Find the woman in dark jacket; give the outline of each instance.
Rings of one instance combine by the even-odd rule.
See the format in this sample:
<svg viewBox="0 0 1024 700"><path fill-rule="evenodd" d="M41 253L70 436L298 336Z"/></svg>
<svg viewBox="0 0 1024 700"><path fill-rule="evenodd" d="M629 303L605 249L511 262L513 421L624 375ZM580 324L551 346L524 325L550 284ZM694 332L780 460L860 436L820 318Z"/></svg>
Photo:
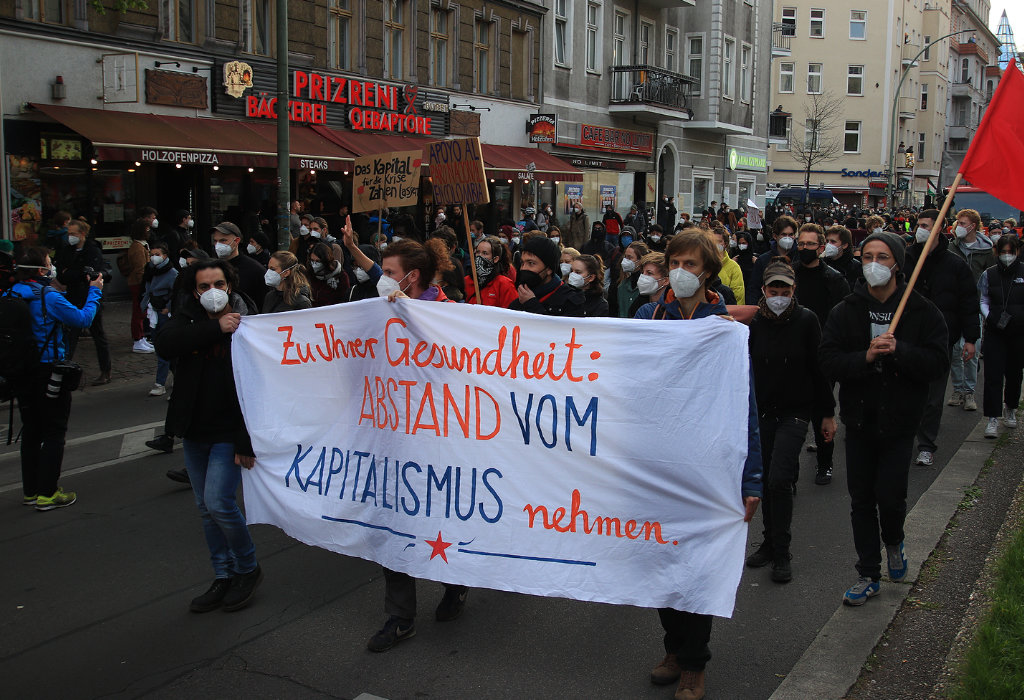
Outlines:
<svg viewBox="0 0 1024 700"><path fill-rule="evenodd" d="M272 313L311 308L312 304L310 286L305 274L305 269L293 254L287 251L279 251L270 256L265 281L270 290L264 298L262 313Z"/></svg>
<svg viewBox="0 0 1024 700"><path fill-rule="evenodd" d="M1019 281L1024 275L1024 266L1019 259L1020 241L1014 234L1000 237L995 247L999 262L981 275L978 285L981 309L984 320L984 385L983 410L988 422L984 437L995 438L998 434L998 421L1002 416L1004 427L1012 429L1016 427L1016 409L1020 402L1024 359L1024 286Z"/></svg>
<svg viewBox="0 0 1024 700"><path fill-rule="evenodd" d="M235 497L241 480L241 468L253 468L255 457L237 397L231 362L231 339L247 309L241 297L232 291L237 287L237 276L232 265L223 260L208 260L189 267L183 274L182 289L192 290L192 298L176 311L156 340L159 355L177 363L175 381L167 418L169 433L183 437L185 463L200 513L215 575L214 582L206 592L191 601L190 610L201 614L222 607L228 611L241 609L250 603L262 576L246 521Z"/></svg>
<svg viewBox="0 0 1024 700"><path fill-rule="evenodd" d="M608 317L608 303L603 290L604 272L604 267L600 259L591 255L580 255L575 258L571 265L571 271L567 281L569 285L583 291L585 299L584 304L584 317Z"/></svg>
<svg viewBox="0 0 1024 700"><path fill-rule="evenodd" d="M348 300L348 295L350 282L340 261L336 260L331 247L323 243L318 243L312 249L309 255L310 266L313 274L310 280L312 295L313 307L321 307L341 303Z"/></svg>
<svg viewBox="0 0 1024 700"><path fill-rule="evenodd" d="M744 288L748 290L756 290L760 285L760 281L754 279L753 271L756 258L755 252L755 248L751 234L746 231L740 231L736 237L737 241L736 254L733 258L740 267L744 281Z"/></svg>

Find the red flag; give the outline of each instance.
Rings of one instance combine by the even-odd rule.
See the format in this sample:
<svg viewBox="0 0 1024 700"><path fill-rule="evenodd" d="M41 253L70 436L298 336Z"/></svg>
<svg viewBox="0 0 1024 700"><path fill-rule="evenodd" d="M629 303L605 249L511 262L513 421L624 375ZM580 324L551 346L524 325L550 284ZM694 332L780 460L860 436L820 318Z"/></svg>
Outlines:
<svg viewBox="0 0 1024 700"><path fill-rule="evenodd" d="M1017 209L1024 210L1024 170L1019 165L1024 162L1024 83L1024 75L1014 58L1006 68L967 152L959 171L969 182Z"/></svg>

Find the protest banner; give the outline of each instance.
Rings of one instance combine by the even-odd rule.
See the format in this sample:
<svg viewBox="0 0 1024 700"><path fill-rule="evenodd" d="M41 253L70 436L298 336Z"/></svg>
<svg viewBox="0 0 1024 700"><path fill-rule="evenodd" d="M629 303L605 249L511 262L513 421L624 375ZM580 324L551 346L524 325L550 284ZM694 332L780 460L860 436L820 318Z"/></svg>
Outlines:
<svg viewBox="0 0 1024 700"><path fill-rule="evenodd" d="M490 202L479 138L470 138L438 141L429 146L429 155L434 205L462 205L465 232L470 257L474 258L474 243L471 237L467 204L473 203L481 204ZM482 303L478 275L474 259L471 270L477 303Z"/></svg>
<svg viewBox="0 0 1024 700"><path fill-rule="evenodd" d="M381 153L356 158L353 165L353 212L380 210L386 207L413 205L418 203L420 173L422 158L422 150L410 150Z"/></svg>
<svg viewBox="0 0 1024 700"><path fill-rule="evenodd" d="M747 449L748 377L747 328L719 317L683 322L553 318L482 306L373 299L337 306L244 318L232 342L233 367L241 405L257 458L256 467L243 473L248 522L274 524L301 542L369 560L426 579L533 594L731 616L743 564L746 534L740 482Z"/></svg>

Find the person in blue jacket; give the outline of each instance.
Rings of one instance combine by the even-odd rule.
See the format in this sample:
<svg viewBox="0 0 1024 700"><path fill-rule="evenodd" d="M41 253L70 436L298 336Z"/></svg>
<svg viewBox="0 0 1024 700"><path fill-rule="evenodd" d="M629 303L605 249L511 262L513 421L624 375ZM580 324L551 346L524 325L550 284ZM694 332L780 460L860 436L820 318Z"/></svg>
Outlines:
<svg viewBox="0 0 1024 700"><path fill-rule="evenodd" d="M713 289L722 265L721 254L709 233L696 229L688 229L673 237L665 251L671 287L659 301L648 303L639 309L634 318L651 319L685 320L728 315L726 307ZM663 629L666 657L651 671L651 681L659 686L679 681L675 698L704 698L705 667L711 656L709 645L713 617L669 608L661 608L658 612ZM744 521L749 523L756 511L762 494L762 465L758 417L752 371L748 377L748 448L743 470L741 488L745 512Z"/></svg>
<svg viewBox="0 0 1024 700"><path fill-rule="evenodd" d="M47 511L71 505L77 500L75 492L64 492L58 485L61 469L73 387L69 387L70 378L54 372L55 365L65 360L65 343L63 328L84 329L91 325L99 307L102 296L103 280L102 274L90 281L85 304L81 309L68 301L64 294L50 285L56 274L47 250L40 247L26 249L19 261L11 294L25 300L31 313L33 338L39 353L39 362L16 383L15 389L23 425L20 453L25 506L33 506L39 511Z"/></svg>

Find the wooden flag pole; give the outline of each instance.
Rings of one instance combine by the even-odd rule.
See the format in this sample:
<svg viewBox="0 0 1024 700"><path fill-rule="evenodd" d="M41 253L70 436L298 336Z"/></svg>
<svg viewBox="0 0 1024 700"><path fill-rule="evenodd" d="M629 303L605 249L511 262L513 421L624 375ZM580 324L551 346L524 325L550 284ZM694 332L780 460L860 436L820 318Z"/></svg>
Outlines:
<svg viewBox="0 0 1024 700"><path fill-rule="evenodd" d="M378 217L377 243L379 244L379 239L382 232L382 207L378 207L377 213Z"/></svg>
<svg viewBox="0 0 1024 700"><path fill-rule="evenodd" d="M469 249L469 255L473 281L476 295L476 303L483 305L475 261L475 251L470 231L470 228L467 205L463 203L462 208L464 223L465 233Z"/></svg>
<svg viewBox="0 0 1024 700"><path fill-rule="evenodd" d="M891 323L888 329L888 333L894 333L903 313L910 294L912 291L919 276L924 263L933 246L933 242L940 230L944 227L945 219L963 175L958 172L949 190L942 207L919 257L914 270L908 282L904 293L895 312Z"/></svg>

